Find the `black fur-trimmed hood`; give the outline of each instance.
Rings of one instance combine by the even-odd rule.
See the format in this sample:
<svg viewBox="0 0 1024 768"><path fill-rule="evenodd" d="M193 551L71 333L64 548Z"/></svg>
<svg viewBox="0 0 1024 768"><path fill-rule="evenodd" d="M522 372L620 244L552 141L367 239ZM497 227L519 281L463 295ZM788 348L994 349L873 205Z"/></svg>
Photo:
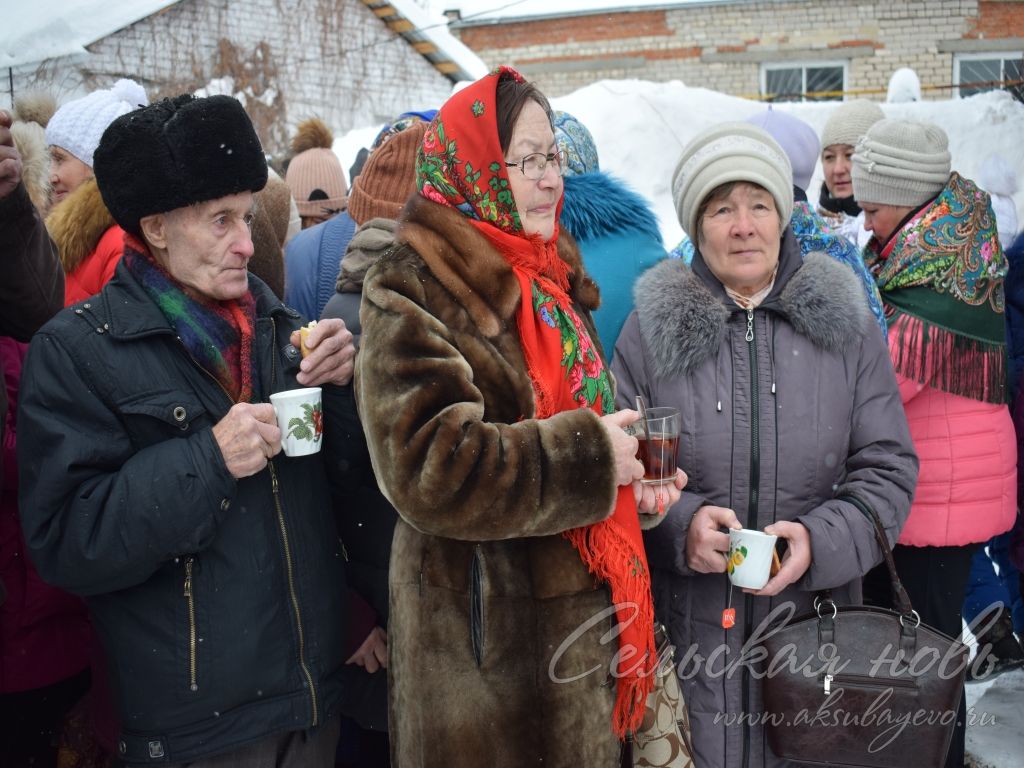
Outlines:
<svg viewBox="0 0 1024 768"><path fill-rule="evenodd" d="M660 377L687 374L714 354L725 338L727 320L732 310L681 260L664 260L641 276L634 289L635 302L644 339L653 360L655 374ZM773 293L777 298L762 306L784 317L797 331L816 346L835 353L850 344L859 344L869 312L863 298L863 291L851 269L823 253L816 252L807 255L800 267L793 272L784 286L777 286Z"/></svg>

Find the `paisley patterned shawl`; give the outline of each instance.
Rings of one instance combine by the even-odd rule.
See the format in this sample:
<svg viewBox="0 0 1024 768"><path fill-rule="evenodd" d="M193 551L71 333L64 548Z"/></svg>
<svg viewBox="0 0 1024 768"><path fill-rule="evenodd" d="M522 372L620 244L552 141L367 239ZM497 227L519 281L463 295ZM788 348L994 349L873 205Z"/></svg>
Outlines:
<svg viewBox="0 0 1024 768"><path fill-rule="evenodd" d="M954 172L938 197L904 225L883 249L873 237L865 249L865 260L876 279L884 301L890 326L896 333L889 333L896 370L909 378L955 394L986 402L1007 402L1004 296L1003 283L1008 266L1000 246L989 196L969 180Z"/></svg>
<svg viewBox="0 0 1024 768"><path fill-rule="evenodd" d="M948 293L959 301L975 306L988 302L994 312L1004 312L1003 282L1008 268L1000 246L989 196L971 181L954 172L946 186L922 215L903 227L896 237L888 256L884 259L871 249L866 252L866 264L876 273L879 290L883 292L918 286L929 286L938 293Z"/></svg>

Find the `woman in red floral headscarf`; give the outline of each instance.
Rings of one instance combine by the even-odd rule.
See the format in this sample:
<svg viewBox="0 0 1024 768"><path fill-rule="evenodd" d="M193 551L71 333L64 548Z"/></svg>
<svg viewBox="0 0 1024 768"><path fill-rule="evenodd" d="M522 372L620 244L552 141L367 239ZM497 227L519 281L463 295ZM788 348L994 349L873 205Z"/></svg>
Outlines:
<svg viewBox="0 0 1024 768"><path fill-rule="evenodd" d="M426 132L417 168L419 194L410 198L400 218L395 249L371 269L364 284L362 343L355 386L373 463L380 485L400 514L392 552L389 657L393 757L396 766L616 767L622 736L639 725L654 659L650 586L639 521L658 522L656 493L641 486L636 442L621 429L638 418L634 411L614 412L612 385L590 316L599 296L569 235L559 234L563 163L555 144L549 105L543 95L511 69L501 68L456 94L442 108ZM662 510L675 502L686 479L680 471L674 482L658 489Z"/></svg>

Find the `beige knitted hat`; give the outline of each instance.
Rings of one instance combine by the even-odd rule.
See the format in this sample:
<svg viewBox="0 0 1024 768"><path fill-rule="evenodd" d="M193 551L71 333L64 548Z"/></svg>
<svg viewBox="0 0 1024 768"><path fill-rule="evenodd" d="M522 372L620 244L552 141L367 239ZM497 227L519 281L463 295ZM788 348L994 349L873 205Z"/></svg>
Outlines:
<svg viewBox="0 0 1024 768"><path fill-rule="evenodd" d="M727 122L712 127L696 135L684 150L672 177L672 194L679 221L690 238L697 242L697 214L701 203L714 189L728 182L743 181L760 185L772 194L781 220L782 230L788 225L794 205L793 177L790 162L780 145L764 130L747 122Z"/></svg>
<svg viewBox="0 0 1024 768"><path fill-rule="evenodd" d="M951 157L946 133L936 125L906 120L886 119L873 125L857 145L853 157L851 174L855 198L858 202L911 207L917 207L937 196L949 180L951 168Z"/></svg>
<svg viewBox="0 0 1024 768"><path fill-rule="evenodd" d="M821 147L822 151L833 145L844 145L855 146L873 124L885 118L883 111L876 103L861 99L843 103L834 110L826 122L821 138Z"/></svg>
<svg viewBox="0 0 1024 768"><path fill-rule="evenodd" d="M346 208L348 191L346 180L339 160L331 148L333 143L333 133L319 118L311 118L300 123L290 145L294 154L288 165L285 179L291 190L301 216L323 221L335 215Z"/></svg>

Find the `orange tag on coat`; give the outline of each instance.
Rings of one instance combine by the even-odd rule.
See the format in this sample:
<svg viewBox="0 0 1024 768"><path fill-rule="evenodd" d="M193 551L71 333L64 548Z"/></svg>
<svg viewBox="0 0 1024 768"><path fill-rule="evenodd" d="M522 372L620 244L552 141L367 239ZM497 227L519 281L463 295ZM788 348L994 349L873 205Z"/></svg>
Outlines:
<svg viewBox="0 0 1024 768"><path fill-rule="evenodd" d="M722 615L722 619L721 621L723 629L728 629L734 627L736 620L736 609L731 607L723 610Z"/></svg>

